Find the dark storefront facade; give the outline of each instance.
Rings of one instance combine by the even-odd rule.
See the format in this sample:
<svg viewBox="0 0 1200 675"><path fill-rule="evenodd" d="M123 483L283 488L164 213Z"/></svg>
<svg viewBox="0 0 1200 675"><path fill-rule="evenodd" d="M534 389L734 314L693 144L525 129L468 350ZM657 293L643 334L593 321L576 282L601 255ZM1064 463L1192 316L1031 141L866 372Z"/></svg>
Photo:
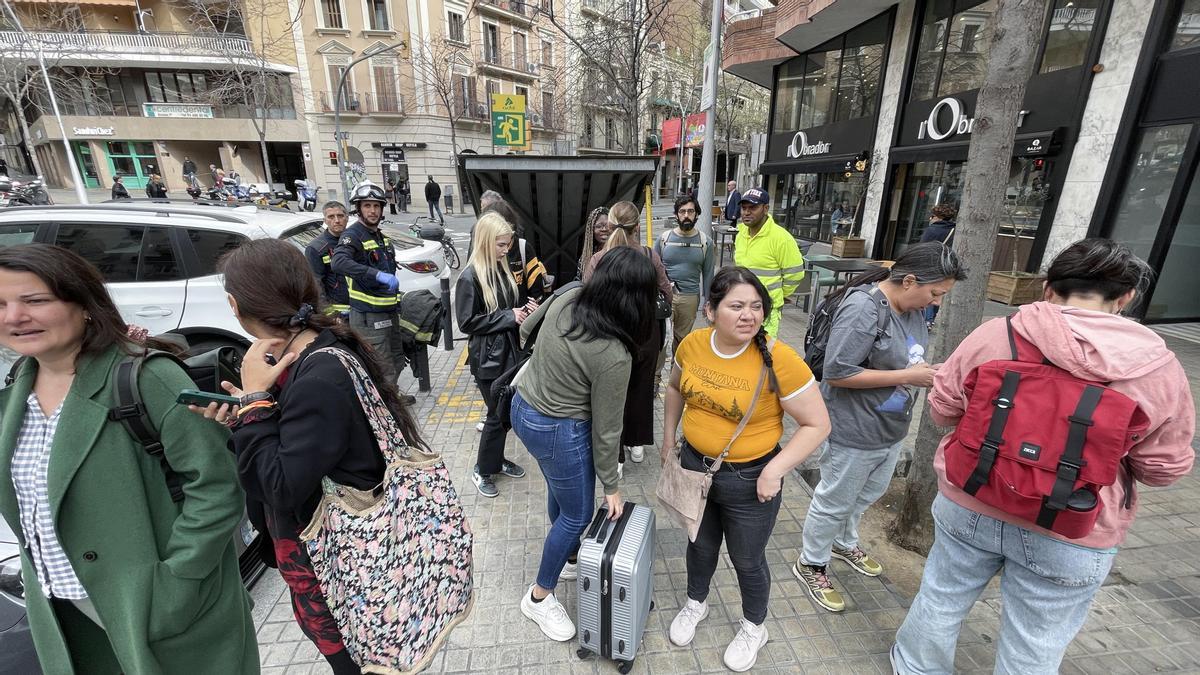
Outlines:
<svg viewBox="0 0 1200 675"><path fill-rule="evenodd" d="M1147 321L1200 321L1200 295L1196 278L1189 270L1200 258L1200 99L1196 83L1200 67L1200 0L1161 0L1156 4L1135 80L1144 84L1132 92L1106 179L1092 234L1112 237L1129 245L1157 271L1157 278L1137 312Z"/></svg>
<svg viewBox="0 0 1200 675"><path fill-rule="evenodd" d="M929 0L918 4L918 21L914 30L900 109L889 156L889 171L873 249L880 258L893 258L922 238L932 207L941 203L959 207L978 91L984 77L996 0ZM1027 86L1018 126L993 269L1010 269L1015 256L1018 269L1034 269L1039 265L1054 214L1053 199L1061 192L1087 96L1104 23L1104 0L1049 0L1036 69Z"/></svg>
<svg viewBox="0 0 1200 675"><path fill-rule="evenodd" d="M886 12L811 50L793 58L776 68L767 161L759 168L773 200L772 215L776 221L804 240L829 242L833 236L860 231L866 196L866 180L874 138L894 12Z"/></svg>

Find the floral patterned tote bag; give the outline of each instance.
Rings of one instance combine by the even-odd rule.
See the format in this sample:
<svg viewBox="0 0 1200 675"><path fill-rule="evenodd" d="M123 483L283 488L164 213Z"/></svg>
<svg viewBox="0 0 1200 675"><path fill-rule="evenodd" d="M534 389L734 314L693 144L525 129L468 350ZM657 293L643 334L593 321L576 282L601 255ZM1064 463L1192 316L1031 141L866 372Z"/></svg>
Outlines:
<svg viewBox="0 0 1200 675"><path fill-rule="evenodd" d="M458 495L441 457L407 445L394 419L362 365L352 355L338 348L321 349L337 356L351 374L362 406L388 465L383 482L373 491L359 490L323 479L323 497L307 528L301 533L328 605L337 622L346 648L364 673L395 675L420 671L427 666L455 626L467 617L473 604L472 557L473 538Z"/></svg>

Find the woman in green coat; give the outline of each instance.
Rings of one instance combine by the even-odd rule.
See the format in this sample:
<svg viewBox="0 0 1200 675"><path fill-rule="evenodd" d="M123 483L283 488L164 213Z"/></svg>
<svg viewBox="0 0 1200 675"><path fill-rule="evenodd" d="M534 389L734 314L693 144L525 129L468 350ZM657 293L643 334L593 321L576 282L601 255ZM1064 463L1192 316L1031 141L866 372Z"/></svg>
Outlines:
<svg viewBox="0 0 1200 675"><path fill-rule="evenodd" d="M0 392L0 512L20 541L28 618L42 669L47 673L127 673L133 675L188 673L236 674L260 672L249 598L242 584L232 541L245 504L224 429L196 416L174 402L180 390L194 386L183 370L168 358L146 359L139 378L139 391L172 469L181 477L183 501L173 502L162 466L108 413L115 405L113 368L125 355L141 353L145 346L132 340L97 271L80 257L56 246L29 244L0 249L0 344L26 357L12 384Z"/></svg>

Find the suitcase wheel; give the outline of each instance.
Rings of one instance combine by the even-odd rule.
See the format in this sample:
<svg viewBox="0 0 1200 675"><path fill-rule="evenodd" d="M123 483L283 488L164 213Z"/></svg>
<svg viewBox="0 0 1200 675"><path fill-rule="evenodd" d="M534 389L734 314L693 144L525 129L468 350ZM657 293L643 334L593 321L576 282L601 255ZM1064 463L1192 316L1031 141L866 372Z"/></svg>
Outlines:
<svg viewBox="0 0 1200 675"><path fill-rule="evenodd" d="M652 612L655 608L655 602L652 600L649 606L649 608Z"/></svg>
<svg viewBox="0 0 1200 675"><path fill-rule="evenodd" d="M590 658L593 653L592 651L585 648L577 648L577 657L582 660L586 660Z"/></svg>
<svg viewBox="0 0 1200 675"><path fill-rule="evenodd" d="M633 666L633 661L620 661L617 665L617 669L620 674L625 675L630 672Z"/></svg>

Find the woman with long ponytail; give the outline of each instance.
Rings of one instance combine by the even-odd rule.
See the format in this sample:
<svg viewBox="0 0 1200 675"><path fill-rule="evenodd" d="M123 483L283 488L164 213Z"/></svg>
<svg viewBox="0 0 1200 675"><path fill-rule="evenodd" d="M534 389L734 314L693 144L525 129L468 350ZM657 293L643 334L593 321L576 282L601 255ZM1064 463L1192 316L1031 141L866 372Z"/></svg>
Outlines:
<svg viewBox="0 0 1200 675"><path fill-rule="evenodd" d="M829 579L827 566L831 558L840 559L861 575L878 576L884 568L859 547L857 525L866 509L883 495L890 481L911 421L911 413L918 389L932 387L935 368L924 360L929 337L924 311L929 305L937 305L966 272L951 249L938 241L906 248L891 268L878 268L857 277L826 300L826 306L836 306L825 352L821 390L834 427L820 459L821 479L815 491L804 525L802 551L792 571L816 604L829 611L841 612L846 604Z"/></svg>
<svg viewBox="0 0 1200 675"><path fill-rule="evenodd" d="M704 471L720 457L696 538L687 547L687 601L670 626L669 640L680 647L691 643L698 625L709 613L707 598L723 539L736 572L742 599L742 618L724 656L725 665L737 673L751 669L769 634L765 625L771 578L765 550L782 503L782 478L811 454L829 433L829 420L812 373L799 354L787 344L770 341L762 325L771 310L771 296L756 275L744 267L724 268L714 276L704 310L711 327L690 332L677 349L666 398L662 461L679 462L684 469ZM784 412L800 425L794 435L781 447ZM676 453L677 428L682 420L683 437ZM744 426L738 434L738 428L747 414Z"/></svg>
<svg viewBox="0 0 1200 675"><path fill-rule="evenodd" d="M657 393L656 383L658 372L656 366L665 338L665 320L654 319L652 323L652 330L633 356L632 370L627 393L619 468L622 473L626 455L636 463L644 461L644 447L654 443L654 404ZM622 247L640 250L653 264L656 271L658 289L669 304L673 296L673 288L660 257L653 249L642 244L640 238L640 214L636 205L628 201L616 203L608 212L608 221L612 230L602 250L592 256L582 275L585 283L590 279L597 263L609 251Z"/></svg>

